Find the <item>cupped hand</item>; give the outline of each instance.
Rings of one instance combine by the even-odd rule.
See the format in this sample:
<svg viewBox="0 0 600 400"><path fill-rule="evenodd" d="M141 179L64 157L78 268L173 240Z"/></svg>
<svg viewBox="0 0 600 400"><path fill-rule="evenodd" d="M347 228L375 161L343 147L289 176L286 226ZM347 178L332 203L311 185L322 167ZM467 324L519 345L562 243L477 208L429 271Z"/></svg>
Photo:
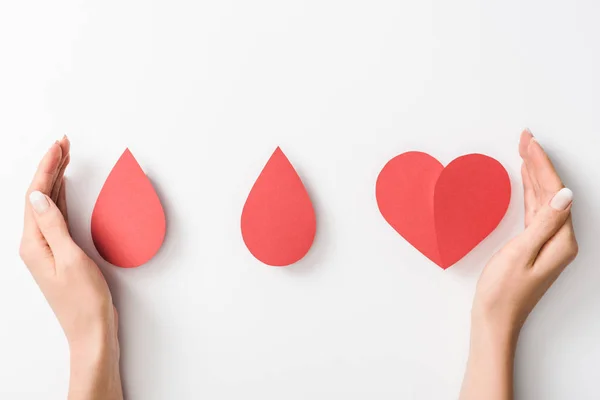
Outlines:
<svg viewBox="0 0 600 400"><path fill-rule="evenodd" d="M534 307L566 267L577 256L578 248L570 213L573 193L564 187L549 158L532 134L527 130L521 134L519 149L523 162L521 171L524 189L525 217L525 230L502 248L489 262L484 269L478 283L472 310L471 339L469 358L461 392L460 400L511 400L513 396L513 379L514 357L518 337L523 324Z"/></svg>
<svg viewBox="0 0 600 400"><path fill-rule="evenodd" d="M474 318L483 319L487 323L517 331L521 328L525 320L537 303L565 268L577 256L578 248L570 213L573 194L569 189L565 188L546 153L527 129L521 135L519 151L523 161L521 170L524 189L525 217L525 230L505 246L489 261L482 274L478 283L473 309Z"/></svg>
<svg viewBox="0 0 600 400"><path fill-rule="evenodd" d="M65 137L52 145L40 163L26 196L24 226L20 249L20 254L55 314L67 338L71 354L71 373L69 399L122 399L119 370L118 323L109 288L99 268L71 238L67 222L67 210L64 172L70 160L70 141Z"/></svg>

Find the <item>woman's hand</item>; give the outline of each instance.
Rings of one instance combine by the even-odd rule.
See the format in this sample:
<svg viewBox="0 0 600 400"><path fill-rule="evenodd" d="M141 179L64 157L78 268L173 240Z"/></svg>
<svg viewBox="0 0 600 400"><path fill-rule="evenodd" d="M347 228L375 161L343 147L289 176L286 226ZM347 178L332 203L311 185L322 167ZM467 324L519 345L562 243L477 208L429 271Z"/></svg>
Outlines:
<svg viewBox="0 0 600 400"><path fill-rule="evenodd" d="M570 214L573 193L564 187L549 158L527 129L521 136L519 151L523 160L522 169L525 203L525 230L501 249L489 262L482 274L478 283L472 311L471 347L468 365L461 395L462 400L478 399L495 400L513 399L512 382L514 353L520 329L531 311L569 263L576 257L578 250Z"/></svg>
<svg viewBox="0 0 600 400"><path fill-rule="evenodd" d="M122 393L119 369L119 349L117 333L118 323L109 288L99 268L77 245L70 236L68 227L64 172L70 160L70 143L66 137L52 145L40 163L26 196L24 227L20 250L20 254L55 314L66 336L71 352L71 373L69 391L69 400L96 399L109 400L122 399Z"/></svg>

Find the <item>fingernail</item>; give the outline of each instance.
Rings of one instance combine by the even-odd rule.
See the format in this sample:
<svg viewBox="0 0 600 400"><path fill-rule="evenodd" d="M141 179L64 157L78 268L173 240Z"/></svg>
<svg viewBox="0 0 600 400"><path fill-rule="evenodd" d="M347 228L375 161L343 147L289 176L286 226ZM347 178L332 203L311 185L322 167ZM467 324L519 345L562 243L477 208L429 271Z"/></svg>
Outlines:
<svg viewBox="0 0 600 400"><path fill-rule="evenodd" d="M531 148L531 146L535 146L536 145L541 149L543 150L543 148L538 140L534 137L532 137L529 144L529 148Z"/></svg>
<svg viewBox="0 0 600 400"><path fill-rule="evenodd" d="M29 198L30 204L31 202L32 207L36 213L40 214L46 211L49 207L49 203L46 196L42 193L38 191L33 191L35 192L30 193Z"/></svg>
<svg viewBox="0 0 600 400"><path fill-rule="evenodd" d="M562 211L566 210L571 203L573 199L573 192L567 188L563 188L555 194L550 202L550 206L554 209L558 211Z"/></svg>
<svg viewBox="0 0 600 400"><path fill-rule="evenodd" d="M531 130L530 130L527 126L524 130L533 136L533 134Z"/></svg>

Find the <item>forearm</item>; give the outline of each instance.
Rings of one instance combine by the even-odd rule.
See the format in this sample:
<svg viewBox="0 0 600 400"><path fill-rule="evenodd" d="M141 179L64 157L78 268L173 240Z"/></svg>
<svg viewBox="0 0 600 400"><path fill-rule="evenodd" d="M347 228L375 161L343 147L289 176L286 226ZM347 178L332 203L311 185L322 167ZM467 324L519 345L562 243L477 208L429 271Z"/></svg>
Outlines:
<svg viewBox="0 0 600 400"><path fill-rule="evenodd" d="M514 357L518 334L518 330L505 326L490 324L482 318L474 318L472 323L469 359L460 398L462 400L513 400L513 379Z"/></svg>
<svg viewBox="0 0 600 400"><path fill-rule="evenodd" d="M70 373L70 379L68 400L123 400L119 366L119 352L118 343L114 340L106 340L99 343L78 343L71 345L70 364L71 368Z"/></svg>

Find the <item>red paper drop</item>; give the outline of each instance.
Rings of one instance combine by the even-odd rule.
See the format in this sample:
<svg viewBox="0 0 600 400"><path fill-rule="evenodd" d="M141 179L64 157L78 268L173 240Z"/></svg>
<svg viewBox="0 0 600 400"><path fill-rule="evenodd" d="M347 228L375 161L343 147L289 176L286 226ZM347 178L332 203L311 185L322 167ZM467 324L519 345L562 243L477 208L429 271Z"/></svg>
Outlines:
<svg viewBox="0 0 600 400"><path fill-rule="evenodd" d="M510 201L511 191L509 176L503 166L491 157L479 154L470 154L457 158L444 168L442 164L430 155L419 152L406 152L390 160L381 171L376 183L376 196L379 208L386 221L403 237L419 251L443 269L450 267L466 255L496 228L506 212Z"/></svg>
<svg viewBox="0 0 600 400"><path fill-rule="evenodd" d="M241 220L241 228L243 239L247 247L254 257L268 265L275 266L285 266L295 263L304 257L312 245L316 231L316 219L311 200L300 178L294 168L279 146L274 152L259 176L250 192L243 209Z"/></svg>
<svg viewBox="0 0 600 400"><path fill-rule="evenodd" d="M151 183L139 165L130 151L126 149L113 168L102 188L95 205L92 216L91 227L92 237L97 250L105 260L118 267L127 268L137 267L147 262L157 253L163 242L166 230L166 221L162 205Z"/></svg>

